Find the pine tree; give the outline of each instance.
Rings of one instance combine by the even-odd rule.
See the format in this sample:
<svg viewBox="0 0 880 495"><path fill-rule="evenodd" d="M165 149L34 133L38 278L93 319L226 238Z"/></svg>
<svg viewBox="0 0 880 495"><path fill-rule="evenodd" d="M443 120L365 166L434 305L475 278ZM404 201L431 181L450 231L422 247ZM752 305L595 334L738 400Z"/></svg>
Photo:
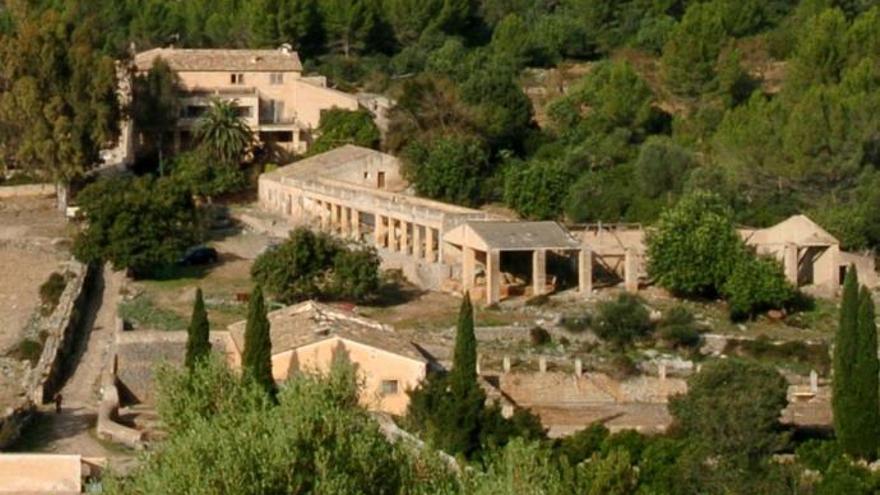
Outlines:
<svg viewBox="0 0 880 495"><path fill-rule="evenodd" d="M199 361L209 355L211 349L210 338L210 326L205 308L202 291L199 287L197 290L190 324L188 328L188 334L185 363L187 368L192 370Z"/></svg>
<svg viewBox="0 0 880 495"><path fill-rule="evenodd" d="M860 418L864 413L859 407L857 378L855 374L857 369L856 363L859 352L859 298L857 273L855 267L851 267L846 274L840 311L839 324L835 341L833 357L833 389L832 404L835 430L838 441L845 452L855 455L861 454L859 437L864 434L860 429Z"/></svg>
<svg viewBox="0 0 880 495"><path fill-rule="evenodd" d="M275 384L272 373L270 328L261 287L257 285L252 292L249 305L248 316L245 333L242 361L243 377L247 380L253 380L262 386L270 393L274 392Z"/></svg>

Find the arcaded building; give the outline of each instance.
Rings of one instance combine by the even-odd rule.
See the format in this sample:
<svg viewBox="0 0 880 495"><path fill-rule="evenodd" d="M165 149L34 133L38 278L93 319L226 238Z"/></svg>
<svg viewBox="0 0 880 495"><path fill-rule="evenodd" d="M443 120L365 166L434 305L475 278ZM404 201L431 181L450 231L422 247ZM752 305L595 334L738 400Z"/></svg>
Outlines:
<svg viewBox="0 0 880 495"><path fill-rule="evenodd" d="M509 295L539 295L555 290L546 274L547 257L557 255L571 258L578 279L576 284L584 293L591 289L591 261L580 242L556 222L523 222L494 217L482 211L415 196L401 173L401 163L393 156L363 147L346 145L261 175L259 181L259 207L282 218L291 226L306 226L374 246L381 256L384 269L400 269L408 279L426 289L439 289L455 292L469 290L474 298L492 305ZM525 277L532 281L505 276L515 264L527 264Z"/></svg>

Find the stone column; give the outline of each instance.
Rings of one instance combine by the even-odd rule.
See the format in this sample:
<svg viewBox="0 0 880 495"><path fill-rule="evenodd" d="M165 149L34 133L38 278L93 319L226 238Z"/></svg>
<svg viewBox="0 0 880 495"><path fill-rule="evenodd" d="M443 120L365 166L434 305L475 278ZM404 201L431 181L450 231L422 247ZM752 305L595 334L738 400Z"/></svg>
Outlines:
<svg viewBox="0 0 880 495"><path fill-rule="evenodd" d="M426 261L430 262L434 262L435 260L434 241L435 243L435 230L430 227L425 227L425 257Z"/></svg>
<svg viewBox="0 0 880 495"><path fill-rule="evenodd" d="M786 279L794 286L798 287L798 248L796 244L792 243L787 243L784 248L783 259L784 271Z"/></svg>
<svg viewBox="0 0 880 495"><path fill-rule="evenodd" d="M342 236L347 237L351 235L351 225L350 221L351 209L347 207L341 207L341 232Z"/></svg>
<svg viewBox="0 0 880 495"><path fill-rule="evenodd" d="M409 246L409 231L410 223L402 220L400 222L400 250L403 254L408 255L410 251Z"/></svg>
<svg viewBox="0 0 880 495"><path fill-rule="evenodd" d="M818 375L816 371L817 370L811 370L809 377L810 381L810 391L814 394L818 393Z"/></svg>
<svg viewBox="0 0 880 495"><path fill-rule="evenodd" d="M351 209L351 220L352 236L356 241L361 241L360 220L360 212L355 209Z"/></svg>
<svg viewBox="0 0 880 495"><path fill-rule="evenodd" d="M509 356L504 356L503 359L502 364L502 368L504 373L510 373L511 369L511 360Z"/></svg>
<svg viewBox="0 0 880 495"><path fill-rule="evenodd" d="M533 267L532 273L533 291L533 295L536 296L544 294L546 290L546 249L537 249L533 251L532 263Z"/></svg>
<svg viewBox="0 0 880 495"><path fill-rule="evenodd" d="M540 358L539 356L539 372L542 373L546 373L547 369L547 362L546 357L541 356Z"/></svg>
<svg viewBox="0 0 880 495"><path fill-rule="evenodd" d="M476 257L474 249L466 246L462 248L462 286L464 290L468 290L474 287Z"/></svg>
<svg viewBox="0 0 880 495"><path fill-rule="evenodd" d="M342 229L343 219L342 221L343 211L343 207L336 203L333 207L333 226L334 232L341 232L344 236L345 232Z"/></svg>
<svg viewBox="0 0 880 495"><path fill-rule="evenodd" d="M422 259L423 255L422 239L421 230L421 226L417 224L413 223L412 226L412 256L418 260Z"/></svg>
<svg viewBox="0 0 880 495"><path fill-rule="evenodd" d="M584 246L578 253L578 274L579 292L584 296L588 296L591 294L593 287L593 269L593 252L591 248Z"/></svg>
<svg viewBox="0 0 880 495"><path fill-rule="evenodd" d="M335 229L335 225L333 221L333 204L324 201L324 214L327 218L327 229L326 227L327 232L333 232Z"/></svg>
<svg viewBox="0 0 880 495"><path fill-rule="evenodd" d="M320 227L322 231L327 231L329 228L329 220L326 208L323 202L319 201L316 201L316 205L318 209L320 223Z"/></svg>
<svg viewBox="0 0 880 495"><path fill-rule="evenodd" d="M583 363L581 359L577 357L574 361L574 368L575 376L579 378L583 375Z"/></svg>
<svg viewBox="0 0 880 495"><path fill-rule="evenodd" d="M385 237L384 216L375 213L374 218L374 238L375 244L377 248L385 248Z"/></svg>
<svg viewBox="0 0 880 495"><path fill-rule="evenodd" d="M631 249L626 249L625 253L624 268L624 280L625 290L630 293L637 293L639 288L638 283L638 255Z"/></svg>
<svg viewBox="0 0 880 495"><path fill-rule="evenodd" d="M388 239L389 249L393 251L400 251L399 238L399 233L398 220L388 216Z"/></svg>
<svg viewBox="0 0 880 495"><path fill-rule="evenodd" d="M500 252L496 250L490 250L486 255L486 295L487 305L491 305L497 303L500 299L500 285L501 281L500 262Z"/></svg>

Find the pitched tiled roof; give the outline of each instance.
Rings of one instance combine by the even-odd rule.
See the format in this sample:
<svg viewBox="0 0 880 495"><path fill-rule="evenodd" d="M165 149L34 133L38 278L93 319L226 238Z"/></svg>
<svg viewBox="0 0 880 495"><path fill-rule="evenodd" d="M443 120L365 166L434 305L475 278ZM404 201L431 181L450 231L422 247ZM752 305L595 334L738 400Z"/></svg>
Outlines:
<svg viewBox="0 0 880 495"><path fill-rule="evenodd" d="M428 361L414 344L387 326L313 301L309 301L272 311L268 315L270 326L270 337L273 355L329 339L340 338L423 362ZM246 322L242 321L230 325L229 332L237 348L244 349L244 337Z"/></svg>
<svg viewBox="0 0 880 495"><path fill-rule="evenodd" d="M484 249L513 250L553 249L580 249L580 242L558 223L551 221L469 221L446 234L443 240L454 243Z"/></svg>
<svg viewBox="0 0 880 495"><path fill-rule="evenodd" d="M156 48L135 55L135 64L138 70L143 71L149 70L157 58L165 60L173 70L179 72L198 71L248 71L273 72L302 71L302 66L296 51L269 50L223 49L194 49Z"/></svg>

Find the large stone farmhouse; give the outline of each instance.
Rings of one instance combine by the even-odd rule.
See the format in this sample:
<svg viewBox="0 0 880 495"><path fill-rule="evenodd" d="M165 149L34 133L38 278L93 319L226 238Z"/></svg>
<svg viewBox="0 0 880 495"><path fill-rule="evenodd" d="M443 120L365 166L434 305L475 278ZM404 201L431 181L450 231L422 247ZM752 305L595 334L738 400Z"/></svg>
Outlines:
<svg viewBox="0 0 880 495"><path fill-rule="evenodd" d="M556 222L525 222L493 218L486 212L418 197L412 194L401 174L401 165L396 157L350 144L261 175L259 182L259 204L262 209L280 216L291 225L312 227L375 246L382 258L384 268L401 270L407 278L426 289L469 290L474 298L492 305L510 294L539 295L553 290L553 277L547 277L548 258L555 257L565 260L576 274L574 284L584 294L591 289L591 263L579 240ZM514 280L507 276L516 267L523 267L523 279Z"/></svg>
<svg viewBox="0 0 880 495"><path fill-rule="evenodd" d="M302 65L297 53L286 46L276 50L158 48L138 53L134 57L135 74L145 74L159 58L164 60L179 76L181 112L173 137L176 147L185 147L192 138L194 125L213 99L234 101L239 114L264 144L275 145L290 153L302 153L307 150L312 130L318 127L322 111L332 108L355 110L359 107L356 96L328 88L325 77L307 77L302 75Z"/></svg>
<svg viewBox="0 0 880 495"><path fill-rule="evenodd" d="M403 340L390 327L313 301L308 301L273 311L268 314L272 347L272 372L276 381L281 382L298 372L310 372L327 373L335 359L344 357L354 364L362 384L360 401L369 409L401 415L405 413L409 402L407 391L415 388L426 375L428 363L427 355L414 344ZM235 370L240 368L244 346L245 320L230 326L225 347L228 362Z"/></svg>

